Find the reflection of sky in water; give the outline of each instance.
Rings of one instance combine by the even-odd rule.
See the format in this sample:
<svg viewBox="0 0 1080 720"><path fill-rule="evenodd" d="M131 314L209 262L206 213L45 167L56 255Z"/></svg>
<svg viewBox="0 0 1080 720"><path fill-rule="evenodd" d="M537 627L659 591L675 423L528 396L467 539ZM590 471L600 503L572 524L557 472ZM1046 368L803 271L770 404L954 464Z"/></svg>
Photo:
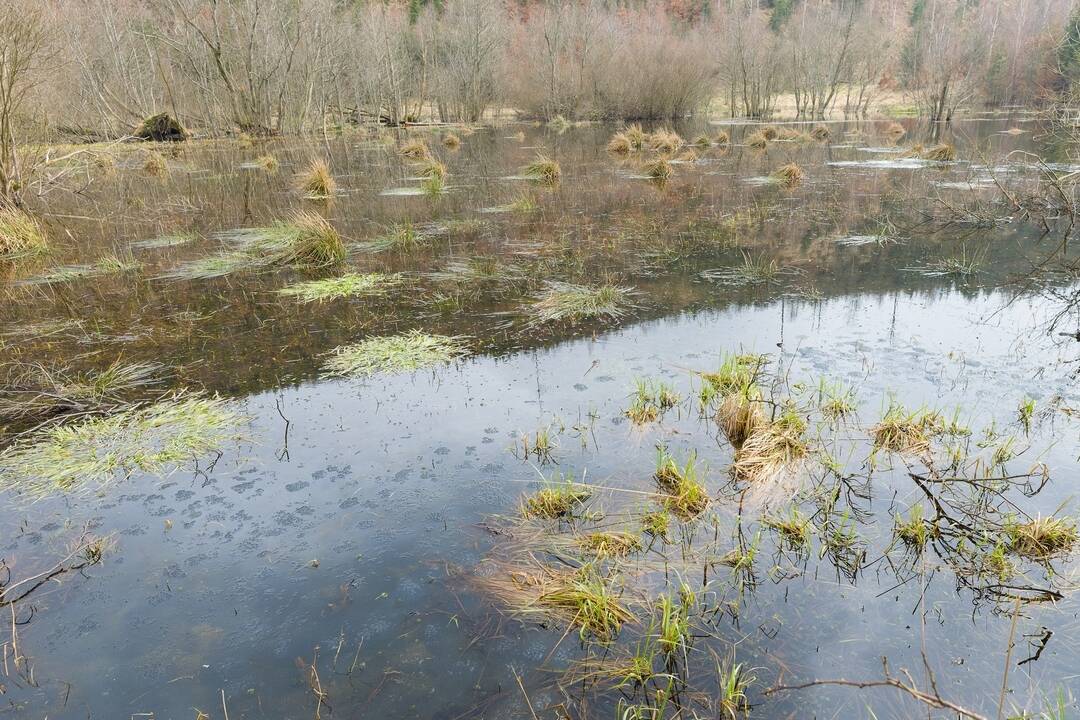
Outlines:
<svg viewBox="0 0 1080 720"><path fill-rule="evenodd" d="M560 437L561 469L587 472L599 485L645 486L660 428L636 432L619 416L634 377L669 375L688 393L687 368L710 368L727 348L772 353L781 337L796 376L833 378L858 385L863 416L874 418L890 389L907 405L963 406L966 418L1007 422L1024 393L1042 399L1071 389L1031 378L1051 355L1015 329L1029 325L1036 312L1028 301L1016 303L984 322L1003 298L966 299L956 292L934 297L852 297L783 307L778 303L644 323L588 339L501 358L471 358L438 374L307 385L278 394L290 422L289 463L275 460L283 429L270 393L250 397L243 405L255 418L254 445L226 455L208 481L178 475L163 483L134 480L118 486L116 499L87 514L75 505L56 514L118 530L119 551L88 580L73 580L45 598L42 617L23 632L24 643L35 652L38 676L62 678L73 685L70 704L109 717L152 710L161 716L211 704L219 686L225 688L235 713L253 712L257 702L303 706L305 691L293 661L318 645L325 660L345 636L340 662L350 664L360 637L363 673L333 681L341 705L362 702L386 671L397 671L372 701L381 713L394 713L395 703L425 700L431 712L469 702L474 677L483 686L506 681L508 663L523 671L544 661L558 635L507 625L497 638L476 642L462 655L483 609L475 598L455 599L448 585L448 568L475 564L485 543L470 525L490 513L508 513L535 473L507 452L512 432L530 430L557 416L569 422L595 409L598 450L583 450L572 437ZM912 611L918 592L903 586L878 599L893 577L868 571L857 587L837 584L827 564L811 575L776 585L766 582L744 608L740 632L725 628L731 639L747 632L745 660L765 664L771 656L801 676L872 673L881 654L910 663L918 643ZM933 612L926 637L943 680L962 679L969 698L992 688L1006 624L981 612L972 633L970 603L956 597L944 572L926 599ZM713 442L707 426L686 418L673 424L694 436L668 438L673 447L696 447L714 467L723 467L729 451ZM1034 669L1052 679L1076 660L1061 643ZM46 528L12 542L14 555L49 536ZM1029 624L1069 615L1063 606L1053 611L1031 608ZM1073 450L1058 446L1047 456L1052 466L1067 467ZM572 658L575 641L565 640L551 663ZM1052 485L1045 500L1054 505L1064 493ZM41 505L31 511L36 518L51 516ZM886 498L878 521L888 525ZM488 428L497 442L480 444Z"/></svg>
<svg viewBox="0 0 1080 720"><path fill-rule="evenodd" d="M794 378L839 380L858 388L860 422L868 426L885 410L890 393L907 406L961 407L969 425L1010 424L1025 394L1045 405L1055 393L1076 404L1067 369L1053 364L1059 351L1030 329L1045 319L1045 307L985 289L1028 265L1016 247L1032 239L1015 226L975 235L963 230L858 246L878 225L830 217L839 191L846 215L881 218L884 195L912 181L961 183L965 169L919 169L905 159L868 160L853 148L787 145L784 152L807 154L808 180L794 192L748 185L739 178L766 176L779 159L731 150L723 176L681 165L671 192L624 180L633 169L615 168L596 143L555 139L564 168L563 188L537 195L549 209L534 216L492 212L476 243L494 251L537 246L537 238L570 237L587 221L598 239L624 220L670 222L673 216L760 199L793 209L746 231L745 248L776 258L783 271L775 284L724 287L699 280L699 272L737 263L742 247L632 277L642 294L635 318L616 330L543 335L514 322L514 304L495 300L473 312L425 315L424 328L476 337L490 351L438 371L357 381L316 381L321 353L372 328L399 328L394 307L341 303L298 310L266 299L282 282L272 275L232 282L152 285L138 307L106 279L92 289L72 287L79 308L108 310L133 340L108 340L132 359L147 356L184 367L176 380L232 394L254 419L250 443L228 451L208 474L132 479L97 497L45 502L0 516L0 554L29 566L56 555L83 524L116 536L117 549L86 579L71 577L36 598L38 616L19 633L42 688L8 687L10 699L30 703L17 716L126 717L151 710L158 717L188 717L195 706L216 716L224 688L231 717L289 717L310 715L315 704L297 662L319 649L321 679L337 716L453 718L480 708L489 717L528 717L510 667L522 673L534 705L561 702L550 683L579 653L575 634L503 621L463 578L491 571L482 561L493 540L476 524L492 515L511 515L538 473L508 452L518 435L550 424L569 428L557 436L559 468L602 486L648 490L660 439L681 455L695 448L712 469L707 481L714 491L722 484L731 449L689 405L642 431L622 417L636 377L668 378L686 397L692 395L691 370L714 368L724 351L783 353ZM812 558L805 575L777 583L766 578L742 606L738 626L723 618L714 627L721 656L738 640L738 656L766 684L778 677L875 677L884 654L895 667L919 667L918 581L899 586L881 561L866 569L855 587L838 580L830 564ZM926 598L926 646L944 692L966 704L995 708L1009 619L973 609L969 594L956 592L948 569L937 569ZM534 153L513 140L475 135L451 162L472 194L454 191L430 206L421 197L342 202L329 211L353 240L371 239L393 221L472 217L475 207L498 208L532 186L505 180ZM1075 681L1076 602L1026 608L1018 635L1050 626L1057 633L1039 661L1017 670L1013 687L1026 698ZM823 690L769 701L759 716L864 716L869 702L878 718L910 717L912 708L890 696ZM991 244L984 273L960 283L900 271L969 244ZM879 550L893 510L917 499L901 472L875 476L874 524L859 530ZM225 207L207 220L219 228L261 223L280 200L256 173L246 173L252 207ZM1062 417L1037 436L1037 448L1060 481L1074 465L1076 429ZM382 163L346 176L351 196L403 186L409 172ZM1068 482L1054 482L1026 507L1048 513L1073 496ZM162 266L205 252L205 240L154 249ZM173 311L214 319L183 334L154 322ZM168 237L189 227L124 227L133 238ZM776 299L792 288L816 288L822 302ZM41 322L49 309L18 304L11 314ZM438 253L461 255L453 236L439 237ZM497 141L505 148L491 158L469 147ZM289 420L287 460L280 460L285 428L275 402ZM379 257L388 270L406 269L401 259ZM87 340L59 344L72 357ZM719 502L718 515L729 523L734 508ZM584 445L569 427L589 424ZM621 510L614 497L599 500L606 510ZM412 328L416 307L401 303ZM264 388L295 380L275 393Z"/></svg>

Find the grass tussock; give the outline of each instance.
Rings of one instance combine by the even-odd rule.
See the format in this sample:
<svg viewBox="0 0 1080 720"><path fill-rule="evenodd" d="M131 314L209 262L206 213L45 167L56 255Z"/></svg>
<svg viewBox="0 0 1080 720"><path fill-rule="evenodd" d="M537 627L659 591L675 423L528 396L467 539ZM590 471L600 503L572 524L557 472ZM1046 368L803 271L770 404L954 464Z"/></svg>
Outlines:
<svg viewBox="0 0 1080 720"><path fill-rule="evenodd" d="M572 477L568 476L565 480L560 478L546 481L540 490L522 501L521 512L524 517L536 517L544 519L557 519L569 517L577 507L584 503L592 496L592 491L588 487L574 482Z"/></svg>
<svg viewBox="0 0 1080 720"><path fill-rule="evenodd" d="M662 182L669 180L674 174L674 170L670 162L665 157L659 157L650 161L644 165L644 172L650 178Z"/></svg>
<svg viewBox="0 0 1080 720"><path fill-rule="evenodd" d="M275 173L279 168L279 161L272 155L263 155L255 159L254 164L258 167L269 173Z"/></svg>
<svg viewBox="0 0 1080 720"><path fill-rule="evenodd" d="M706 134L701 134L696 137L693 142L693 145L698 148L704 150L708 149L712 145L712 141Z"/></svg>
<svg viewBox="0 0 1080 720"><path fill-rule="evenodd" d="M390 226L383 235L360 246L361 251L376 253L391 251L403 252L411 252L419 249L426 239L424 234L417 230L410 220Z"/></svg>
<svg viewBox="0 0 1080 720"><path fill-rule="evenodd" d="M449 176L449 171L447 166L442 162L433 156L428 156L424 160L419 169L418 174L426 180L431 180L436 179L441 182L446 180Z"/></svg>
<svg viewBox="0 0 1080 720"><path fill-rule="evenodd" d="M885 134L894 140L894 141L906 134L906 130L903 125L897 122L892 122L885 128Z"/></svg>
<svg viewBox="0 0 1080 720"><path fill-rule="evenodd" d="M143 170L149 174L159 176L167 174L169 170L168 161L162 153L155 151L151 151L147 153L142 166Z"/></svg>
<svg viewBox="0 0 1080 720"><path fill-rule="evenodd" d="M319 214L300 211L286 221L280 221L268 227L250 228L224 233L222 237L237 243L243 256L250 258L255 265L277 265L323 267L342 262L346 256L346 249L343 240L334 227Z"/></svg>
<svg viewBox="0 0 1080 720"><path fill-rule="evenodd" d="M627 287L605 284L597 286L589 286L560 282L549 282L546 288L535 299L530 308L530 324L537 325L564 322L573 324L588 319L598 319L613 320L621 318L629 307L633 291Z"/></svg>
<svg viewBox="0 0 1080 720"><path fill-rule="evenodd" d="M759 130L755 130L745 137L745 143L750 147L756 149L764 149L767 147L769 139L763 131Z"/></svg>
<svg viewBox="0 0 1080 720"><path fill-rule="evenodd" d="M596 568L587 564L570 576L550 587L537 598L537 605L558 611L574 627L578 627L580 639L584 641L591 637L601 642L609 642L617 637L623 624L635 622L634 614L622 603L618 592L611 580L602 576Z"/></svg>
<svg viewBox="0 0 1080 720"><path fill-rule="evenodd" d="M187 140L190 136L189 132L179 121L168 114L163 112L146 118L132 130L132 136L141 140L163 142Z"/></svg>
<svg viewBox="0 0 1080 720"><path fill-rule="evenodd" d="M718 146L725 147L730 144L730 134L725 130L719 130L712 140Z"/></svg>
<svg viewBox="0 0 1080 720"><path fill-rule="evenodd" d="M453 133L448 133L443 136L442 141L443 146L451 150L459 148L462 142L459 136Z"/></svg>
<svg viewBox="0 0 1080 720"><path fill-rule="evenodd" d="M738 480L758 483L771 481L786 471L790 471L808 455L809 448L805 438L806 422L792 407L786 407L776 419L758 425L737 450L732 468L734 475Z"/></svg>
<svg viewBox="0 0 1080 720"><path fill-rule="evenodd" d="M691 453L685 465L680 467L672 456L662 447L658 447L657 456L657 468L654 474L654 479L662 495L661 502L666 509L681 519L688 520L695 518L709 506L709 494L699 476L695 453Z"/></svg>
<svg viewBox="0 0 1080 720"><path fill-rule="evenodd" d="M897 514L894 523L894 534L907 548L917 553L921 553L929 542L939 536L938 526L924 518L922 505L913 505L906 518Z"/></svg>
<svg viewBox="0 0 1080 720"><path fill-rule="evenodd" d="M328 377L363 377L379 374L391 374L406 373L434 367L448 363L466 354L467 349L461 336L430 335L417 329L400 335L373 337L355 344L339 347L330 352L324 367L324 375Z"/></svg>
<svg viewBox="0 0 1080 720"><path fill-rule="evenodd" d="M302 196L308 199L326 199L332 197L336 190L336 182L331 174L327 163L320 159L313 159L305 170L297 174L294 182L297 190Z"/></svg>
<svg viewBox="0 0 1080 720"><path fill-rule="evenodd" d="M810 134L813 139L824 142L829 140L832 134L830 129L825 125L818 124L814 127Z"/></svg>
<svg viewBox="0 0 1080 720"><path fill-rule="evenodd" d="M944 423L940 414L934 411L920 410L909 412L901 405L891 404L880 422L871 428L870 433L875 450L883 450L899 454L910 454L919 455L929 451L932 437L940 433Z"/></svg>
<svg viewBox="0 0 1080 720"><path fill-rule="evenodd" d="M73 373L64 368L49 368L39 364L9 366L0 391L0 422L38 422L73 414L106 414L129 408L132 394L156 383L160 366L154 363L125 363L117 361L104 370L79 373Z"/></svg>
<svg viewBox="0 0 1080 720"><path fill-rule="evenodd" d="M538 152L534 160L524 167L522 173L527 177L536 182L551 185L557 184L561 177L561 169L559 163L543 154Z"/></svg>
<svg viewBox="0 0 1080 720"><path fill-rule="evenodd" d="M34 497L99 489L116 480L138 472L162 476L191 460L215 451L228 442L239 439L238 427L244 419L226 400L198 395L177 395L150 405L134 407L111 415L55 426L16 442L0 453L0 490L22 492Z"/></svg>
<svg viewBox="0 0 1080 720"><path fill-rule="evenodd" d="M1076 544L1078 539L1077 523L1072 519L1049 516L1038 516L1031 520L1022 523L1014 518L1007 520L1003 528L1009 551L1026 558L1041 562L1070 552Z"/></svg>
<svg viewBox="0 0 1080 720"><path fill-rule="evenodd" d="M29 214L16 208L8 207L0 207L0 258L7 259L43 253L48 250L48 242L44 228L38 220Z"/></svg>
<svg viewBox="0 0 1080 720"><path fill-rule="evenodd" d="M629 154L635 150L634 146L632 141L625 131L619 131L612 136L606 147L608 152L618 155L625 155Z"/></svg>
<svg viewBox="0 0 1080 720"><path fill-rule="evenodd" d="M782 544L788 548L797 552L805 551L811 545L813 528L810 518L806 517L797 507L792 507L786 515L772 515L762 518L762 524L766 527L776 531L780 537Z"/></svg>
<svg viewBox="0 0 1080 720"><path fill-rule="evenodd" d="M804 174L800 166L795 163L789 163L782 166L769 175L776 182L787 187L793 187L797 185L802 181Z"/></svg>
<svg viewBox="0 0 1080 720"><path fill-rule="evenodd" d="M762 426L766 420L761 403L761 395L756 385L751 383L743 388L724 396L717 409L716 421L733 447L740 448L750 436Z"/></svg>
<svg viewBox="0 0 1080 720"><path fill-rule="evenodd" d="M678 404L681 399L678 393L665 383L639 379L634 382L636 386L631 405L624 413L635 424L640 425L655 421L665 412Z"/></svg>
<svg viewBox="0 0 1080 720"><path fill-rule="evenodd" d="M367 273L350 273L337 277L304 282L291 285L280 290L281 294L295 298L301 302L323 302L342 298L366 296L367 297L384 295L388 289L401 283L401 274Z"/></svg>
<svg viewBox="0 0 1080 720"><path fill-rule="evenodd" d="M659 129L648 135L648 143L650 148L655 151L660 153L671 154L678 150L683 144L683 139L671 129Z"/></svg>
<svg viewBox="0 0 1080 720"><path fill-rule="evenodd" d="M413 139L403 144L398 153L403 157L410 159L417 160L425 158L429 156L430 152L426 144L421 139Z"/></svg>
<svg viewBox="0 0 1080 720"><path fill-rule="evenodd" d="M951 162L957 160L957 155L954 145L947 143L942 143L925 150L921 155L922 159L937 162Z"/></svg>
<svg viewBox="0 0 1080 720"><path fill-rule="evenodd" d="M669 533L670 533L671 517L669 513L666 509L659 509L643 513L641 520L641 531L651 537L667 542L670 540Z"/></svg>
<svg viewBox="0 0 1080 720"><path fill-rule="evenodd" d="M780 136L780 131L775 126L767 125L760 128L760 132L765 139L769 141L776 141Z"/></svg>
<svg viewBox="0 0 1080 720"><path fill-rule="evenodd" d="M648 140L648 136L639 123L634 123L625 127L623 131L626 135L630 142L633 150L638 151L644 149Z"/></svg>

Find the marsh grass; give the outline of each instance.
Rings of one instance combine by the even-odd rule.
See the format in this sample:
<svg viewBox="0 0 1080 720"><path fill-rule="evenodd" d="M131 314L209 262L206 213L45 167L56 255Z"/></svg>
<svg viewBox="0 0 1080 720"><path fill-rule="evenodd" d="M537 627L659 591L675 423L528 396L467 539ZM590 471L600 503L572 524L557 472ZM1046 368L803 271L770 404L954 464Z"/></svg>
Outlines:
<svg viewBox="0 0 1080 720"><path fill-rule="evenodd" d="M658 509L643 513L640 520L641 532L653 538L662 540L664 542L670 542L670 535L671 517L669 513L666 509Z"/></svg>
<svg viewBox="0 0 1080 720"><path fill-rule="evenodd" d="M157 249L188 244L198 239L198 235L194 233L175 233L133 242L129 244L132 248L143 249Z"/></svg>
<svg viewBox="0 0 1080 720"><path fill-rule="evenodd" d="M141 268L141 264L128 251L111 253L100 258L92 264L80 265L68 265L55 267L42 274L27 279L21 282L28 285L65 283L78 281L86 278L120 274L137 270Z"/></svg>
<svg viewBox="0 0 1080 720"><path fill-rule="evenodd" d="M419 175L426 180L437 178L438 180L445 181L449 176L449 170L445 164L433 156L428 156L423 161L418 171Z"/></svg>
<svg viewBox="0 0 1080 720"><path fill-rule="evenodd" d="M693 145L700 149L705 150L712 146L712 140L708 136L704 134L700 134L693 140Z"/></svg>
<svg viewBox="0 0 1080 720"><path fill-rule="evenodd" d="M658 157L646 163L643 167L644 173L651 179L661 182L665 182L671 178L674 174L674 170L670 162L665 157Z"/></svg>
<svg viewBox="0 0 1080 720"><path fill-rule="evenodd" d="M921 553L929 542L940 535L940 531L937 525L925 519L922 505L915 505L910 508L907 518L897 514L894 521L894 534L906 547L917 553Z"/></svg>
<svg viewBox="0 0 1080 720"><path fill-rule="evenodd" d="M964 277L968 277L977 274L981 271L983 259L983 252L976 252L969 254L966 248L961 248L960 254L940 259L929 264L928 269L924 274Z"/></svg>
<svg viewBox="0 0 1080 720"><path fill-rule="evenodd" d="M786 187L793 187L797 185L802 181L804 174L802 169L796 163L787 163L771 173L769 177L774 181Z"/></svg>
<svg viewBox="0 0 1080 720"><path fill-rule="evenodd" d="M659 648L668 656L669 661L681 654L685 657L685 653L690 639L691 631L689 619L689 613L690 607L686 597L692 597L692 593L687 592L682 595L679 601L675 601L670 595L664 594L657 599L655 613L657 617L657 640Z"/></svg>
<svg viewBox="0 0 1080 720"><path fill-rule="evenodd" d="M616 320L624 316L631 305L633 291L627 287L605 284L597 286L589 286L553 281L548 283L545 289L537 296L529 307L529 325L540 325L554 323L566 323L573 324L589 319Z"/></svg>
<svg viewBox="0 0 1080 720"><path fill-rule="evenodd" d="M404 253L416 251L426 242L427 236L420 232L409 219L391 226L385 233L375 239L359 245L358 249L363 252L374 253L393 251Z"/></svg>
<svg viewBox="0 0 1080 720"><path fill-rule="evenodd" d="M10 259L45 253L48 249L48 242L44 228L38 220L26 212L13 207L0 207L0 259Z"/></svg>
<svg viewBox="0 0 1080 720"><path fill-rule="evenodd" d="M576 543L579 549L593 555L598 559L626 557L642 548L641 540L635 535L627 532L613 531L594 531L578 537Z"/></svg>
<svg viewBox="0 0 1080 720"><path fill-rule="evenodd" d="M413 372L446 364L466 354L465 338L458 336L431 335L418 330L414 330L400 335L372 337L358 343L339 347L330 352L324 366L323 377L364 377L377 374L393 374Z"/></svg>
<svg viewBox="0 0 1080 720"><path fill-rule="evenodd" d="M894 453L920 455L929 452L932 438L944 431L944 420L938 411L923 409L909 412L902 405L891 403L881 421L871 428L870 433L875 451L882 450Z"/></svg>
<svg viewBox="0 0 1080 720"><path fill-rule="evenodd" d="M277 222L267 227L246 228L222 233L217 236L237 244L242 254L250 258L255 265L282 265L323 267L339 263L345 259L346 251L342 238L326 219L315 213L301 211L294 214L289 220Z"/></svg>
<svg viewBox="0 0 1080 720"><path fill-rule="evenodd" d="M924 151L921 155L922 159L937 162L951 162L957 160L957 154L954 146L948 143L941 143Z"/></svg>
<svg viewBox="0 0 1080 720"><path fill-rule="evenodd" d="M294 183L297 191L306 199L318 200L330 198L335 194L337 184L330 172L328 165L323 159L313 159L306 168L295 176Z"/></svg>
<svg viewBox="0 0 1080 720"><path fill-rule="evenodd" d="M452 150L459 148L461 144L461 140L459 136L453 133L448 133L442 137L442 142L443 146Z"/></svg>
<svg viewBox="0 0 1080 720"><path fill-rule="evenodd" d="M623 131L630 142L632 149L636 151L643 150L647 142L648 137L642 127L639 123L634 123L625 127Z"/></svg>
<svg viewBox="0 0 1080 720"><path fill-rule="evenodd" d="M55 426L17 441L0 453L0 490L20 492L35 498L61 493L98 490L118 479L138 472L163 476L192 460L218 450L227 442L240 440L239 426L246 419L225 400L194 394L178 394L149 405L137 406L112 414Z"/></svg>
<svg viewBox="0 0 1080 720"><path fill-rule="evenodd" d="M683 520L691 520L701 514L708 506L710 502L708 492L699 477L696 453L690 453L684 466L680 467L672 456L661 445L657 450L657 463L654 479L662 495L661 504L670 512Z"/></svg>
<svg viewBox="0 0 1080 720"><path fill-rule="evenodd" d="M810 134L813 139L824 142L829 140L831 137L831 130L825 125L818 124L814 127Z"/></svg>
<svg viewBox="0 0 1080 720"><path fill-rule="evenodd" d="M774 480L781 473L793 470L810 452L805 438L806 422L792 406L786 406L775 419L761 423L752 431L737 450L732 468L735 478L744 481L762 483Z"/></svg>
<svg viewBox="0 0 1080 720"><path fill-rule="evenodd" d="M677 133L669 129L663 128L653 132L647 136L647 141L650 148L658 153L671 154L678 150L683 144L683 140Z"/></svg>
<svg viewBox="0 0 1080 720"><path fill-rule="evenodd" d="M216 278L247 270L260 269L264 264L246 253L240 252L228 252L222 254L210 256L189 261L158 276L161 279L184 280L196 280Z"/></svg>
<svg viewBox="0 0 1080 720"><path fill-rule="evenodd" d="M713 142L718 146L725 147L730 144L730 134L725 130L719 130L713 138Z"/></svg>
<svg viewBox="0 0 1080 720"><path fill-rule="evenodd" d="M735 663L733 659L722 664L717 660L716 667L719 689L717 703L717 708L721 720L738 720L747 716L750 710L750 704L746 692L756 681L756 677L744 668L743 664Z"/></svg>
<svg viewBox="0 0 1080 720"><path fill-rule="evenodd" d="M759 129L762 136L768 141L772 141L777 140L780 136L780 131L775 126L769 125L765 125Z"/></svg>
<svg viewBox="0 0 1080 720"><path fill-rule="evenodd" d="M414 139L406 142L402 145L399 151L400 155L406 158L413 159L422 159L429 156L430 152L426 144L421 139Z"/></svg>
<svg viewBox="0 0 1080 720"><path fill-rule="evenodd" d="M423 179L420 186L422 193L430 198L435 198L447 192L447 185L444 175L432 174Z"/></svg>
<svg viewBox="0 0 1080 720"><path fill-rule="evenodd" d="M756 257L744 251L741 262L731 267L703 271L699 274L703 279L721 282L726 284L745 285L770 283L776 280L782 270L776 261L762 254Z"/></svg>
<svg viewBox="0 0 1080 720"><path fill-rule="evenodd" d="M149 151L144 159L142 167L146 173L156 176L161 176L167 174L169 170L168 161L162 153L155 151Z"/></svg>
<svg viewBox="0 0 1080 720"><path fill-rule="evenodd" d="M906 130L903 125L897 122L891 122L885 129L885 134L894 140L894 141L906 134Z"/></svg>
<svg viewBox="0 0 1080 720"><path fill-rule="evenodd" d="M367 273L350 273L341 276L298 283L282 288L279 293L287 296L294 297L299 301L304 303L328 301L343 298L365 296L369 297L386 295L387 290L400 284L402 280L401 274Z"/></svg>
<svg viewBox="0 0 1080 720"><path fill-rule="evenodd" d="M1044 562L1058 556L1065 555L1072 551L1078 540L1077 523L1070 518L1061 518L1040 515L1023 523L1014 517L1005 520L1003 530L1009 551L1022 557L1039 562Z"/></svg>
<svg viewBox="0 0 1080 720"><path fill-rule="evenodd" d="M102 371L74 372L62 367L52 368L37 364L8 366L3 384L0 388L0 422L17 422L38 421L74 414L104 414L130 408L133 394L157 383L161 365L154 363L125 363L117 361Z"/></svg>
<svg viewBox="0 0 1080 720"><path fill-rule="evenodd" d="M802 513L798 508L793 506L786 515L767 515L761 520L764 526L777 532L784 546L791 550L801 553L809 549L812 540L813 526L811 520Z"/></svg>
<svg viewBox="0 0 1080 720"><path fill-rule="evenodd" d="M680 395L672 388L663 382L656 382L649 380L635 379L635 392L633 393L631 406L623 413L636 424L645 424L657 420L663 413L677 405L681 399Z"/></svg>
<svg viewBox="0 0 1080 720"><path fill-rule="evenodd" d="M756 130L745 136L745 143L750 147L754 149L764 149L767 147L769 139L761 130Z"/></svg>
<svg viewBox="0 0 1080 720"><path fill-rule="evenodd" d="M537 492L523 500L520 513L525 517L538 517L544 519L559 519L571 516L575 509L592 497L592 491L588 487L574 482L571 474L564 477L560 475L545 481Z"/></svg>
<svg viewBox="0 0 1080 720"><path fill-rule="evenodd" d="M853 416L856 410L854 390L839 384L832 384L820 379L817 390L817 399L818 405L825 419L834 424L842 422Z"/></svg>
<svg viewBox="0 0 1080 720"><path fill-rule="evenodd" d="M623 625L635 621L635 616L623 603L611 579L603 577L593 565L585 565L572 575L543 592L537 599L537 605L552 609L562 616L574 627L579 627L579 637L583 642L591 638L604 642L610 642L617 637Z"/></svg>
<svg viewBox="0 0 1080 720"><path fill-rule="evenodd" d="M619 131L612 136L606 146L607 151L613 154L620 155L626 155L634 151L635 149L632 141L625 131Z"/></svg>
<svg viewBox="0 0 1080 720"><path fill-rule="evenodd" d="M761 392L753 382L724 396L717 409L716 420L729 442L736 448L740 448L745 442L766 420L762 405Z"/></svg>
<svg viewBox="0 0 1080 720"><path fill-rule="evenodd" d="M273 155L263 155L255 159L254 165L264 170L269 173L275 173L279 168L279 162Z"/></svg>
<svg viewBox="0 0 1080 720"><path fill-rule="evenodd" d="M542 153L538 152L533 161L526 165L522 170L522 174L535 182L550 185L555 185L561 179L561 169L559 163L552 159Z"/></svg>

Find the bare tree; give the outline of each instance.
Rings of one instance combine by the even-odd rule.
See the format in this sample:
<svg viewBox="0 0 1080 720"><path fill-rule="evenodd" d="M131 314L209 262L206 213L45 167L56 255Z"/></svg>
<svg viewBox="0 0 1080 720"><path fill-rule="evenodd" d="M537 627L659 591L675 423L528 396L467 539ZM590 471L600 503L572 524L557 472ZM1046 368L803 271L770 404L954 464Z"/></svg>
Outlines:
<svg viewBox="0 0 1080 720"><path fill-rule="evenodd" d="M22 182L17 152L18 127L24 107L30 93L44 77L43 72L53 53L44 6L31 5L14 0L1 0L0 5L0 73L0 205L13 202Z"/></svg>

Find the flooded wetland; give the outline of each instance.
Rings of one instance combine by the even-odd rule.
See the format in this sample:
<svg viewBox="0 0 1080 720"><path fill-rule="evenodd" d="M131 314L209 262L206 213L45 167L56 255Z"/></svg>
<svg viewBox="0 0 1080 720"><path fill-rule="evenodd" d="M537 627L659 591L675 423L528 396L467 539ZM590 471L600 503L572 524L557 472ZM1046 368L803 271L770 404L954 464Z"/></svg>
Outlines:
<svg viewBox="0 0 1080 720"><path fill-rule="evenodd" d="M99 144L51 149L53 182L30 206L41 220L20 252L1 261L0 395L0 716L51 718L738 718L1074 717L1080 692L1076 461L1080 453L1076 281L1064 212L1027 210L1020 200L1075 168L1056 137L1023 113L952 122L691 123L684 127L507 123L408 130L354 129L321 137ZM34 233L47 236L48 250L33 252Z"/></svg>

